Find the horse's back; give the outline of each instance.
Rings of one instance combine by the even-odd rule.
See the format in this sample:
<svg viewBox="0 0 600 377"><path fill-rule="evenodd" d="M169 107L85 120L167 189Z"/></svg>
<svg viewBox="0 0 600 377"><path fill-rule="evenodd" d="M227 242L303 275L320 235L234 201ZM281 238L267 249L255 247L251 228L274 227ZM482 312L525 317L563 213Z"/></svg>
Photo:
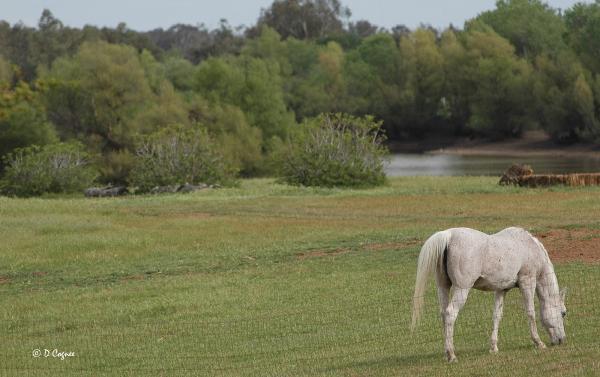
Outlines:
<svg viewBox="0 0 600 377"><path fill-rule="evenodd" d="M535 260L539 250L532 236L522 228L511 227L492 235L488 235L477 230L466 228L451 228L451 239L447 257L447 272L454 286L473 286L478 289L489 290L508 289L514 286L518 277L523 271L535 266Z"/></svg>

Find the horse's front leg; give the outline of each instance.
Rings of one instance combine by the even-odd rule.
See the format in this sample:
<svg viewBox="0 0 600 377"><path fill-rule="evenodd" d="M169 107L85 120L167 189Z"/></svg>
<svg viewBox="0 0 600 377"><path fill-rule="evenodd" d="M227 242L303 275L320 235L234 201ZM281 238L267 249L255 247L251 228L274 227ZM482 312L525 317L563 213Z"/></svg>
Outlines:
<svg viewBox="0 0 600 377"><path fill-rule="evenodd" d="M530 331L531 337L535 345L540 349L546 348L545 344L542 341L539 336L537 329L535 315L535 306L534 301L535 285L536 287L535 281L531 281L534 279L527 279L528 281L519 284L523 295L524 303L524 307L529 321Z"/></svg>
<svg viewBox="0 0 600 377"><path fill-rule="evenodd" d="M495 303L493 315L493 328L491 338L491 345L490 352L494 353L498 353L497 341L498 343L498 334L499 324L503 314L503 304L504 298L506 294L506 291L495 291Z"/></svg>
<svg viewBox="0 0 600 377"><path fill-rule="evenodd" d="M453 335L454 325L459 312L463 307L467 299L468 295L470 289L457 288L454 292L451 300L446 311L445 320L445 350L449 362L453 362L457 361L454 350L453 339Z"/></svg>

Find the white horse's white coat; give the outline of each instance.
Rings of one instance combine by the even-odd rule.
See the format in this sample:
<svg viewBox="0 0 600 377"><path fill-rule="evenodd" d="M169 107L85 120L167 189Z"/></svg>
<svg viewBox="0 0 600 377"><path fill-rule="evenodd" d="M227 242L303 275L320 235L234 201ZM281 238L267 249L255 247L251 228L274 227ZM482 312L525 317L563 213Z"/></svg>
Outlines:
<svg viewBox="0 0 600 377"><path fill-rule="evenodd" d="M502 314L504 296L510 288L519 287L523 295L525 310L529 320L531 337L537 347L546 348L538 334L535 319L534 292L538 295L542 323L549 333L553 344L563 343L565 339L563 320L566 310L564 303L564 291L560 292L554 269L547 252L541 243L524 229L512 227L491 235L467 228L455 228L435 233L426 241L421 250L418 261L412 318L412 330L418 324L423 306L426 287L429 276L435 273L442 320L444 328L446 354L449 362L456 361L453 343L454 324L459 312L465 303L471 288L495 292L495 301L490 352L497 352L498 327ZM451 301L450 294L451 287L453 292Z"/></svg>

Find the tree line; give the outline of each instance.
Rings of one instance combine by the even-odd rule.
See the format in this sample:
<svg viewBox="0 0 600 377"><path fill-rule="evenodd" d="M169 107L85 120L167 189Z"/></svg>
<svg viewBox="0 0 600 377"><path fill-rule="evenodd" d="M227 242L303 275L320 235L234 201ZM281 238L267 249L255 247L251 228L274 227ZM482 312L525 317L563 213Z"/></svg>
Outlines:
<svg viewBox="0 0 600 377"><path fill-rule="evenodd" d="M122 23L115 28L67 27L47 9L43 13L36 28L0 21L0 156L7 156L18 148L74 140L82 144L99 168L103 182L124 182L131 173L139 139L169 127L203 127L228 162L243 176L270 174L272 156L297 127L323 113L344 113L361 117L369 114L382 123L389 140L421 138L433 135L482 137L495 139L519 136L525 129L545 129L557 142L600 141L600 1L577 4L563 12L537 0L499 0L495 8L466 22L463 28L449 27L441 31L424 25L412 31L401 25L387 30L365 21L349 22L350 11L337 0L277 0L260 14L256 24L246 28L234 28L224 21L216 29L182 24L146 32L133 31Z"/></svg>

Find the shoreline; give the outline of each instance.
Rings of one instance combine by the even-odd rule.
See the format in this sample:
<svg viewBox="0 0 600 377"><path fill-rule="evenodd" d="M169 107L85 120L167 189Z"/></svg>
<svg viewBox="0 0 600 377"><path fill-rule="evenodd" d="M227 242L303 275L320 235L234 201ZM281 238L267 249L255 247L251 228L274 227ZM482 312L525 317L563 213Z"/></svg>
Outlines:
<svg viewBox="0 0 600 377"><path fill-rule="evenodd" d="M558 145L553 142L548 135L540 131L531 131L524 133L523 138L500 141L471 140L467 139L435 139L422 142L397 142L390 145L390 152L395 153L415 153L435 155L478 156L490 157L494 156L517 157L556 157L573 158L600 159L600 146L589 144Z"/></svg>

